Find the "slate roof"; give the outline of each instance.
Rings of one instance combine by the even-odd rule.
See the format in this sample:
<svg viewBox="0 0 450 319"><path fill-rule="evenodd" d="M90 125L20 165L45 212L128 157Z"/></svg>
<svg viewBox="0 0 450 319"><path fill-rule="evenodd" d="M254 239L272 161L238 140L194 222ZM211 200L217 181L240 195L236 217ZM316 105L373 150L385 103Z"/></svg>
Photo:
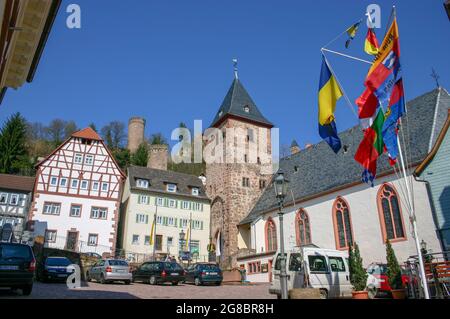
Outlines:
<svg viewBox="0 0 450 319"><path fill-rule="evenodd" d="M184 196L205 200L209 200L206 194L202 181L197 176L176 172L136 166L132 166L128 168L128 174L130 186L132 190L166 193L166 194ZM145 189L136 186L136 179L145 179L149 180L149 188ZM167 192L166 189L166 184L168 183L177 184L177 193ZM191 187L195 187L199 188L199 196L191 195Z"/></svg>
<svg viewBox="0 0 450 319"><path fill-rule="evenodd" d="M289 189L292 193L286 198L286 204L291 204L294 198L296 203L318 196L323 193L335 190L361 181L362 168L354 159L354 155L363 136L362 130L358 125L339 134L343 146L347 146L347 152L343 147L336 156L328 145L323 141L309 148L303 149L298 153L280 159L280 167L290 182ZM434 144L446 120L450 103L450 96L445 89L439 88L415 98L407 103L407 114L403 117L401 130L409 133L409 141L406 146L409 163L416 164L420 163L428 154L430 141ZM262 214L277 207L272 183L265 191L250 212L239 224L244 224L252 222ZM387 156L383 154L378 160L378 176L391 171Z"/></svg>
<svg viewBox="0 0 450 319"><path fill-rule="evenodd" d="M235 77L211 125L212 128L217 125L224 118L228 115L232 115L252 121L256 122L261 123L268 126L273 127L273 124L264 117L246 90L240 81ZM244 109L247 105L249 109L247 113Z"/></svg>
<svg viewBox="0 0 450 319"><path fill-rule="evenodd" d="M34 187L35 177L22 176L6 174L0 174L0 189L5 189L19 191L27 192L28 193L33 191Z"/></svg>

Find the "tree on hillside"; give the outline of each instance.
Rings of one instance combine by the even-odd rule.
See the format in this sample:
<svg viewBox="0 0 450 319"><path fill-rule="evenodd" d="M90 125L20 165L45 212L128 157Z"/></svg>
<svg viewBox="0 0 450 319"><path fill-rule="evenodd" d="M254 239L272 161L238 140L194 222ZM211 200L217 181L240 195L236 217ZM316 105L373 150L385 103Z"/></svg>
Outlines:
<svg viewBox="0 0 450 319"><path fill-rule="evenodd" d="M114 149L120 148L123 144L124 141L126 137L125 128L125 126L123 122L116 121L112 121L106 125L101 129L101 134L109 148Z"/></svg>
<svg viewBox="0 0 450 319"><path fill-rule="evenodd" d="M27 129L27 124L25 119L18 113L16 113L9 118L8 118L0 132L0 173L5 173L14 174L32 168L32 164L28 157L26 145Z"/></svg>
<svg viewBox="0 0 450 319"><path fill-rule="evenodd" d="M65 129L67 122L61 119L55 119L50 122L50 123L45 129L48 136L49 140L55 147L61 144L63 141L65 137Z"/></svg>
<svg viewBox="0 0 450 319"><path fill-rule="evenodd" d="M166 140L162 134L163 133L155 133L150 137L149 142L152 145L167 145L167 141Z"/></svg>
<svg viewBox="0 0 450 319"><path fill-rule="evenodd" d="M66 139L70 137L74 132L78 131L78 129L76 123L72 120L67 122L64 128L64 135L65 135L64 139Z"/></svg>
<svg viewBox="0 0 450 319"><path fill-rule="evenodd" d="M146 143L141 143L138 148L134 154L132 154L131 159L131 164L137 166L141 166L145 167L147 166L148 158L148 149Z"/></svg>
<svg viewBox="0 0 450 319"><path fill-rule="evenodd" d="M119 149L114 149L111 151L118 165L124 170L130 165L131 157L129 150L124 148L117 148Z"/></svg>
<svg viewBox="0 0 450 319"><path fill-rule="evenodd" d="M96 132L97 132L97 128L95 124L96 123L91 122L88 126L93 130Z"/></svg>

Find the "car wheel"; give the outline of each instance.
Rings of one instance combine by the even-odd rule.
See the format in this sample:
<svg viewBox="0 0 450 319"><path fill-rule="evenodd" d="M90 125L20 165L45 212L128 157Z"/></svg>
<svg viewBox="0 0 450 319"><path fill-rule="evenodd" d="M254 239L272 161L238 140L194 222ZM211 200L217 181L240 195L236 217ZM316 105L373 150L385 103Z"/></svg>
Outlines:
<svg viewBox="0 0 450 319"><path fill-rule="evenodd" d="M173 287L174 286L178 285L178 284L177 280L176 282L172 282Z"/></svg>
<svg viewBox="0 0 450 319"><path fill-rule="evenodd" d="M216 282L216 286L220 286L222 282Z"/></svg>
<svg viewBox="0 0 450 319"><path fill-rule="evenodd" d="M151 276L149 279L149 284L152 285L156 285L157 281L156 282L156 278L155 276Z"/></svg>
<svg viewBox="0 0 450 319"><path fill-rule="evenodd" d="M126 285L130 285L131 281L130 280L126 280L125 283Z"/></svg>
<svg viewBox="0 0 450 319"><path fill-rule="evenodd" d="M194 283L196 286L200 286L201 284L201 282L199 278L197 276L194 281Z"/></svg>
<svg viewBox="0 0 450 319"><path fill-rule="evenodd" d="M22 287L22 294L26 296L29 296L31 294L33 286L31 283L30 285L29 285Z"/></svg>
<svg viewBox="0 0 450 319"><path fill-rule="evenodd" d="M106 284L106 281L103 274L101 274L100 279L100 283L102 284Z"/></svg>
<svg viewBox="0 0 450 319"><path fill-rule="evenodd" d="M328 299L328 291L325 289L320 289L320 299Z"/></svg>

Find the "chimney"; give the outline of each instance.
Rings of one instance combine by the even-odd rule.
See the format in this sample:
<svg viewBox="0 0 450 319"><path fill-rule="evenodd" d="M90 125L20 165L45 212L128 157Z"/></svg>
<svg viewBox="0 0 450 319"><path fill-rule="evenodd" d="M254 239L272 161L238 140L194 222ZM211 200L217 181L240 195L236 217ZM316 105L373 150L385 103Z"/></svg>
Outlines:
<svg viewBox="0 0 450 319"><path fill-rule="evenodd" d="M141 117L133 117L129 119L128 128L128 142L127 146L128 150L132 153L136 152L138 148L144 141L145 119Z"/></svg>
<svg viewBox="0 0 450 319"><path fill-rule="evenodd" d="M301 150L297 142L295 141L297 140L293 140L291 144L290 149L291 155L293 155L297 153Z"/></svg>
<svg viewBox="0 0 450 319"><path fill-rule="evenodd" d="M148 148L149 157L148 160L147 167L155 169L163 170L167 170L168 160L168 146L166 145L161 144L157 144L155 145L149 145Z"/></svg>

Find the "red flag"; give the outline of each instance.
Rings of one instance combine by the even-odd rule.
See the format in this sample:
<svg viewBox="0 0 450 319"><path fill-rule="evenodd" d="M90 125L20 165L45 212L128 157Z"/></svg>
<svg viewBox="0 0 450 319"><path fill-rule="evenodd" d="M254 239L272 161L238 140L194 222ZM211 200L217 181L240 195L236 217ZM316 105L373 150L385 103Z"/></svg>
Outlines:
<svg viewBox="0 0 450 319"><path fill-rule="evenodd" d="M365 45L365 52L372 55L376 55L378 52L378 48L379 46L378 41L374 32L373 29L369 28L366 36Z"/></svg>
<svg viewBox="0 0 450 319"><path fill-rule="evenodd" d="M357 98L355 102L358 106L358 114L360 119L369 118L373 117L377 108L378 104L378 100L371 90L370 91L367 87L366 89L359 98Z"/></svg>

